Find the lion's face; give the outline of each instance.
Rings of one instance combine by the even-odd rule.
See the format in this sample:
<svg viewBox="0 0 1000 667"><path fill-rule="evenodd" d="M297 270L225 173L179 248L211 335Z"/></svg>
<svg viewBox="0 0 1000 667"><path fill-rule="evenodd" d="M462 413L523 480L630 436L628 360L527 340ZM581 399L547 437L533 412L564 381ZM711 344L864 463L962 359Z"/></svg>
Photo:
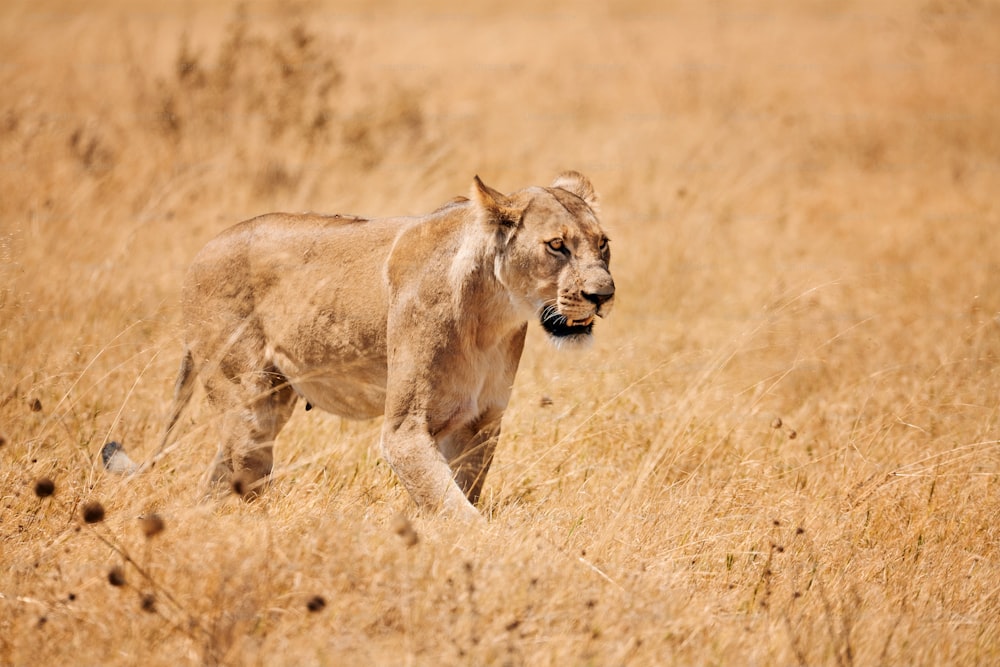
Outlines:
<svg viewBox="0 0 1000 667"><path fill-rule="evenodd" d="M519 212L518 218L510 223L504 251L497 260L496 275L519 304L537 317L551 340L559 345L589 343L595 318L607 315L613 305L615 286L609 270L610 250L608 238L601 228L595 213L596 201L592 188L583 176L575 173L561 175L550 188L529 188L507 198L508 209Z"/></svg>

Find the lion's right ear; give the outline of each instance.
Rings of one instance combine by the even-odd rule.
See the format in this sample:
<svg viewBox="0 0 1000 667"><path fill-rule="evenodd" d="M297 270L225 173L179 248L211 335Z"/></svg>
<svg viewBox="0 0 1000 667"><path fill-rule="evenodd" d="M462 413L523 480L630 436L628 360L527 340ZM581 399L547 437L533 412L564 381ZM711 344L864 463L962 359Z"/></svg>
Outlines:
<svg viewBox="0 0 1000 667"><path fill-rule="evenodd" d="M520 222L523 211L517 208L511 198L488 186L476 175L473 184L471 198L486 215L488 221L507 226L515 226Z"/></svg>
<svg viewBox="0 0 1000 667"><path fill-rule="evenodd" d="M557 176L551 187L556 188L560 188L572 193L583 199L594 212L598 212L599 198L593 186L587 177L576 171L564 171Z"/></svg>

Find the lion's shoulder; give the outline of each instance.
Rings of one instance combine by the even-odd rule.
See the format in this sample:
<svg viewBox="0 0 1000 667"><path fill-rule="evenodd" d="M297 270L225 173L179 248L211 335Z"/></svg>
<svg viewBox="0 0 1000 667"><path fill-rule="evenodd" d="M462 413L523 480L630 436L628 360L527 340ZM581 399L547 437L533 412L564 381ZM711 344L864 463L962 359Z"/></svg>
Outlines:
<svg viewBox="0 0 1000 667"><path fill-rule="evenodd" d="M477 243L475 228L471 224L475 218L468 213L470 202L466 197L456 197L426 215L401 219L401 223L387 260L385 269L389 284L397 288L418 283L436 283L443 286L449 277L447 267L460 251L463 244L468 242Z"/></svg>

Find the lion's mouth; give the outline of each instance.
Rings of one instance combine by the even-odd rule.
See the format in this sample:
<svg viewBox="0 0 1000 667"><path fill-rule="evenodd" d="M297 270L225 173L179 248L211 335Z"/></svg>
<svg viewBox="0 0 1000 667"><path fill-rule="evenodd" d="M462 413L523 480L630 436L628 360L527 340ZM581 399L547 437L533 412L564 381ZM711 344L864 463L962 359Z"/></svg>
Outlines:
<svg viewBox="0 0 1000 667"><path fill-rule="evenodd" d="M577 320L570 319L560 314L554 306L548 305L541 311L540 320L542 325L546 332L555 337L564 337L591 334L594 321L594 315L590 315L583 319Z"/></svg>

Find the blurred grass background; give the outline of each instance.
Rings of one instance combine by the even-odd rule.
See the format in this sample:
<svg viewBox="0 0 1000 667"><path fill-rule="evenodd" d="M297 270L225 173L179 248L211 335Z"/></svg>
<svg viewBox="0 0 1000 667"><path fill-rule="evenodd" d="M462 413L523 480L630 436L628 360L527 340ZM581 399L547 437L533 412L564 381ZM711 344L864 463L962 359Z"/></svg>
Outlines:
<svg viewBox="0 0 1000 667"><path fill-rule="evenodd" d="M284 664L984 664L998 660L1000 461L998 422L1000 110L1000 5L994 2L637 2L622 3L324 3L6 2L0 10L0 510L0 662ZM215 448L210 411L190 410L181 447L153 473L129 482L101 475L94 458L106 438L117 438L139 456L155 448L179 356L178 303L182 272L201 245L229 224L274 209L389 215L422 213L467 190L474 173L504 192L547 182L567 167L585 172L602 196L602 219L612 238L618 302L585 354L555 354L532 327L484 505L492 525L475 539L431 518L413 519L421 541L410 550L393 532L393 518L412 504L376 455L379 425L300 412L278 440L279 481L260 504L200 498L197 482ZM106 522L80 528L78 505L97 498L108 509ZM147 540L134 519L153 510L165 517L167 531ZM41 476L55 480L56 496L39 500L31 488ZM111 588L105 575L123 565L129 585ZM318 594L327 605L311 613L305 603Z"/></svg>

